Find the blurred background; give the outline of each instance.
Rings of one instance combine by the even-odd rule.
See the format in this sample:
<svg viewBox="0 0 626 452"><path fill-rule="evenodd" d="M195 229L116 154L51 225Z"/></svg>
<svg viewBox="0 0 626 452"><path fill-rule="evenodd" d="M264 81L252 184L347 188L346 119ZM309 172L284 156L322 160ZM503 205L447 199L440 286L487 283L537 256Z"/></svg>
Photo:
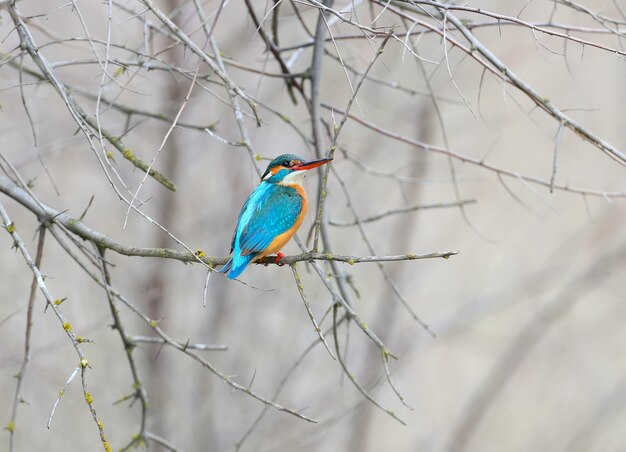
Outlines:
<svg viewBox="0 0 626 452"><path fill-rule="evenodd" d="M227 345L223 351L194 351L234 381L273 401L318 420L316 425L270 408L255 426L264 404L232 388L190 357L170 346L140 342L132 352L147 396L146 431L166 440L172 450L337 451L622 451L626 421L625 305L626 257L626 168L538 107L530 96L502 80L476 49L470 56L455 44L471 47L453 22L454 17L539 96L621 152L626 151L624 33L626 3L621 0L470 1L467 6L494 14L450 10L444 20L438 8L400 2L336 1L321 22L325 40L320 66L311 66L321 4L314 1L136 1L73 2L23 0L14 9L52 71L91 123L93 150L62 99L20 41L8 1L0 1L0 130L1 176L15 178L11 163L39 200L78 219L85 211L84 224L128 246L185 249L148 220L127 208L112 186L131 199L146 174L125 159L105 136L116 137L139 158L177 184L173 192L149 176L139 191L140 208L193 250L203 250L207 256L226 256L239 210L270 159L288 151L313 159L310 102L311 70L319 75L322 122L337 123L387 32L395 32L363 81L339 140L327 188L325 251L352 256L460 251L450 258L383 263L384 274L376 263L323 265L334 288L341 279L357 312L398 359L389 361L395 385L412 409L403 406L387 381L378 348L353 322L339 326L337 337L347 367L359 384L407 424L403 425L365 399L321 344L308 317L289 267L251 266L241 278L248 286L213 275L202 307L206 267L168 259L129 257L107 252L113 286L177 342ZM70 384L56 410L50 429L45 428L56 397L78 362L71 343L39 291L35 297L30 361L23 377L17 416L12 422L16 380L24 355L26 316L32 273L4 230L0 235L0 420L0 449L26 451L90 451L104 447L83 396L79 376ZM133 393L133 377L105 293L48 233L41 266L47 285L77 334L94 342L81 345L90 364L86 383L111 448L119 450L141 431L142 404L120 399ZM242 118L238 121L225 84L167 24L167 17L215 61L221 60L230 80L258 104L260 128L246 99L237 96ZM297 265L306 297L318 322L333 304L332 296L309 263ZM0 199L33 257L37 246L37 218L3 192ZM117 304L128 336L159 336L131 310ZM319 180L313 173L306 182L311 208L299 235L304 242L315 218ZM400 296L435 333L433 338L401 304ZM412 139L455 152L455 157L410 144ZM147 450L168 450L164 442L146 437ZM332 141L323 128L319 147L326 154ZM532 29L533 24L572 38L555 36ZM293 241L282 251L294 255L301 251ZM332 328L332 315L327 315L321 329ZM291 76L286 76L275 55L280 55ZM160 147L182 106L177 124ZM334 350L333 333L325 333Z"/></svg>

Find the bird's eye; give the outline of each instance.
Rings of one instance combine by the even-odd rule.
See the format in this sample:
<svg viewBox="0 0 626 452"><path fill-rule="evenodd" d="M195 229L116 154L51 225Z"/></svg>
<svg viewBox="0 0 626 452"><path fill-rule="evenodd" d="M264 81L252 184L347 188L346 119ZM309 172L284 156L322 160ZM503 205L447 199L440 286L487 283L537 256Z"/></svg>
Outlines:
<svg viewBox="0 0 626 452"><path fill-rule="evenodd" d="M290 160L292 161L286 161L284 165L285 167L289 167L288 168L293 166L294 162L295 161Z"/></svg>

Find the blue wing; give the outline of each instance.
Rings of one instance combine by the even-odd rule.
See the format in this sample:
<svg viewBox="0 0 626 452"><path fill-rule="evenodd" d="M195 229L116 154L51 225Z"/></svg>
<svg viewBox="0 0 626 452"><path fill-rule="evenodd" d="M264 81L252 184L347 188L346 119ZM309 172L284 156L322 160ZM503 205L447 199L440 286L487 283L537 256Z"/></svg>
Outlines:
<svg viewBox="0 0 626 452"><path fill-rule="evenodd" d="M262 182L249 197L241 210L231 246L232 258L220 271L226 273L229 278L236 278L256 256L265 250L277 236L287 231L294 225L302 208L302 199L294 188Z"/></svg>

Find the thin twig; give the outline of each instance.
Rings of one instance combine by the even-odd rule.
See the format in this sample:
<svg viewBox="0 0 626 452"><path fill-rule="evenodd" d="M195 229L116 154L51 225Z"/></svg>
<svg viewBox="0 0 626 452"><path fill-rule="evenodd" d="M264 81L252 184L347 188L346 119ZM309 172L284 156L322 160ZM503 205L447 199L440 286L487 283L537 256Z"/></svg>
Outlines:
<svg viewBox="0 0 626 452"><path fill-rule="evenodd" d="M123 324L114 298L111 292L108 288L111 284L111 278L105 258L105 249L97 248L100 257L99 261L103 281L106 283L105 292L113 320L113 326L119 335L124 349L133 380L131 385L134 390L132 396L133 401L139 399L141 406L141 415L140 426L138 434L134 436L130 443L121 450L127 450L140 444L145 438L149 402L147 393L140 375L133 353L133 343L129 341L124 324Z"/></svg>
<svg viewBox="0 0 626 452"><path fill-rule="evenodd" d="M331 146L328 157L333 158L339 136L350 114L351 105L355 102L357 95L367 76L374 64L382 54L386 45L393 34L389 33L381 43L373 58L359 80L349 100L344 113L338 125L333 128L333 133ZM331 168L331 164L327 164L321 179L316 219L314 229L314 241L313 250L318 252L319 248L318 243L321 230L321 225L325 200L326 199L328 178Z"/></svg>
<svg viewBox="0 0 626 452"><path fill-rule="evenodd" d="M536 177L519 174L511 170L504 169L475 158L465 155L451 149L422 142L418 140L401 135L383 128L371 122L353 115L349 115L351 119L369 129L377 133L395 140L409 144L424 151L436 153L444 155L448 155L457 160L477 166L495 173L522 180L541 186L550 187L550 182ZM568 185L560 185L555 183L554 188L558 190L579 194L607 198L626 198L626 191L619 192L613 191L614 192L573 187ZM328 104L322 103L322 107L340 113L344 112Z"/></svg>
<svg viewBox="0 0 626 452"><path fill-rule="evenodd" d="M339 362L345 374L352 383L357 389L367 400L403 425L406 425L406 422L400 418L397 414L390 409L384 406L366 391L364 387L357 382L354 376L348 369L341 354L337 332L337 319L338 305L336 304L333 308L333 331L335 346L335 351ZM386 349L381 349L381 353L385 353ZM399 396L402 401L404 399L400 396Z"/></svg>
<svg viewBox="0 0 626 452"><path fill-rule="evenodd" d="M561 124L560 122L555 141L554 155L553 158L552 172L550 182L550 193L553 193L554 189L554 184L556 176L557 169L558 151L564 126L562 122Z"/></svg>
<svg viewBox="0 0 626 452"><path fill-rule="evenodd" d="M17 380L10 421L7 427L9 434L9 451L14 452L15 432L17 425L17 415L19 404L23 403L21 391L27 368L31 358L32 316L36 292L38 287L36 276L33 274L27 306L25 334L24 347L24 357L19 372L15 375ZM39 230L36 255L34 265L40 269L42 262L46 228L42 226Z"/></svg>
<svg viewBox="0 0 626 452"><path fill-rule="evenodd" d="M203 351L224 351L228 350L228 345L216 344L192 343L187 342L183 343L178 342L177 344L186 348L191 349ZM147 336L130 336L126 338L129 343L135 345L141 343L153 344L162 345L171 345L163 339L159 337Z"/></svg>
<svg viewBox="0 0 626 452"><path fill-rule="evenodd" d="M337 359L333 354L328 344L325 339L321 329L316 321L309 304L306 298L299 273L297 271L296 264L292 264L291 268L294 275L295 282L297 287L310 319L313 325L316 332L324 346L333 360Z"/></svg>
<svg viewBox="0 0 626 452"><path fill-rule="evenodd" d="M47 428L50 429L52 424L52 421L58 405L61 399L65 394L66 391L70 384L80 371L80 366L77 366L74 370L70 375L62 388L59 392L52 409L47 422Z"/></svg>
<svg viewBox="0 0 626 452"><path fill-rule="evenodd" d="M423 210L458 207L462 205L472 204L476 203L476 199L468 199L457 202L440 203L428 204L420 204L404 208L396 209L391 209L381 213L360 219L360 223L365 223L374 222L391 216ZM329 220L328 223L333 226L344 227L354 226L358 224L356 220L348 222Z"/></svg>
<svg viewBox="0 0 626 452"><path fill-rule="evenodd" d="M198 63L192 80L187 93L176 115L164 137L159 147L153 157L136 191L133 195L127 209L124 221L123 229L127 228L126 227L129 215L134 203L138 198L139 193L145 182L159 154L165 145L171 133L176 126L181 115L190 98L191 94L196 83L197 76L200 65L200 63Z"/></svg>

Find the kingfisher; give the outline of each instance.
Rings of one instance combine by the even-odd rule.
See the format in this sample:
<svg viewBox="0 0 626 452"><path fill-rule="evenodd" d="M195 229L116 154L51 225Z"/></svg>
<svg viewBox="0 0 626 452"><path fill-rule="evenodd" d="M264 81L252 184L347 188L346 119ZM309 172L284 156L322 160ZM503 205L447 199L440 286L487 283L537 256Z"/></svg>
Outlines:
<svg viewBox="0 0 626 452"><path fill-rule="evenodd" d="M279 252L300 227L306 214L308 202L306 193L301 185L307 171L325 164L333 159L327 158L307 161L302 157L292 154L283 154L271 161L262 176L261 182L251 194L241 209L231 243L231 259L219 270L231 279L238 277L251 262L255 262L268 255L277 253L276 264L285 255Z"/></svg>

